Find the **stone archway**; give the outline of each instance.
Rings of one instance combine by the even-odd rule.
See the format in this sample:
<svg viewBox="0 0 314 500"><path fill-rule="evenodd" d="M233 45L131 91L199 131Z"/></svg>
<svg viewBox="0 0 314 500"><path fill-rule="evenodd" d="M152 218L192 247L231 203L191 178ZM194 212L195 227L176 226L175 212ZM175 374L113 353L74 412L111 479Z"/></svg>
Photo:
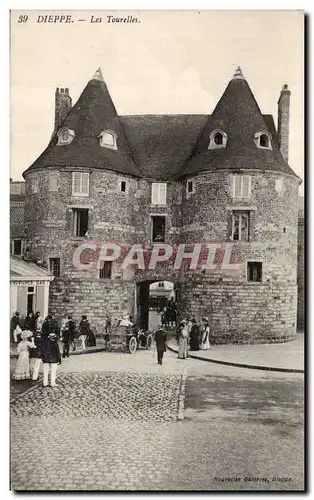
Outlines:
<svg viewBox="0 0 314 500"><path fill-rule="evenodd" d="M179 294L178 291L178 283L171 277L166 276L164 277L158 277L145 279L141 280L136 283L136 295L135 306L136 322L139 328L146 330L148 330L149 324L149 318L150 310L149 312L150 285L159 282L169 282L173 283L174 287L174 292L176 300Z"/></svg>

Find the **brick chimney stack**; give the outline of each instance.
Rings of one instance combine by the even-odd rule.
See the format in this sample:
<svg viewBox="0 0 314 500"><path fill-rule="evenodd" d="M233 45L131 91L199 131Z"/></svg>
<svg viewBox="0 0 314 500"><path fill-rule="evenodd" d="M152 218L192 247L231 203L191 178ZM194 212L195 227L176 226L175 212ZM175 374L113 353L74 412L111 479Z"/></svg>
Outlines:
<svg viewBox="0 0 314 500"><path fill-rule="evenodd" d="M281 152L284 159L288 162L289 148L289 122L290 100L290 91L287 84L285 84L282 89L278 102L278 135L280 147Z"/></svg>
<svg viewBox="0 0 314 500"><path fill-rule="evenodd" d="M69 88L56 88L55 95L55 111L54 130L54 134L59 129L63 121L69 112L72 106L72 99L69 94Z"/></svg>

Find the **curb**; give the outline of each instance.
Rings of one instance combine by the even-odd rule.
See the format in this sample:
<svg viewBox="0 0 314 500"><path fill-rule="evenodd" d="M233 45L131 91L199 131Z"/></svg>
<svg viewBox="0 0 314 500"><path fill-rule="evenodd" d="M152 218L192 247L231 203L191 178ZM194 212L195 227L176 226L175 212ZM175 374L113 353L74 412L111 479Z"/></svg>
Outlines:
<svg viewBox="0 0 314 500"><path fill-rule="evenodd" d="M296 369L282 368L274 367L270 367L259 365L254 365L232 362L217 360L213 359L195 355L189 353L189 357L195 359L204 361L216 364L231 366L236 367L250 369L266 371L282 372L291 373L300 373L304 374L304 370ZM168 349L175 353L179 351L168 345Z"/></svg>

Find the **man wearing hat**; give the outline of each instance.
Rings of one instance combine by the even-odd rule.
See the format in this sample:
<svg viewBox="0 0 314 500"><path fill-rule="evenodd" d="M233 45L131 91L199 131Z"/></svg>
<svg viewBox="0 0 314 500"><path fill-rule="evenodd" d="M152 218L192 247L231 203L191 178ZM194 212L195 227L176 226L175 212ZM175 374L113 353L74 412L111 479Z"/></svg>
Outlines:
<svg viewBox="0 0 314 500"><path fill-rule="evenodd" d="M157 354L157 360L159 365L162 365L163 356L167 346L167 338L166 334L162 328L162 326L160 323L157 332L156 330L155 338Z"/></svg>

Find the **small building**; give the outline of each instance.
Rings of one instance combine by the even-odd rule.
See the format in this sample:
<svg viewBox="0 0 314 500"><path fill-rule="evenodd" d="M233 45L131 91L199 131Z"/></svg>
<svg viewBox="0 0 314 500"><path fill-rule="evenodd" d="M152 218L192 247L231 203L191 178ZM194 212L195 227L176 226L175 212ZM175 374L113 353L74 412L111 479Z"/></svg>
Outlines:
<svg viewBox="0 0 314 500"><path fill-rule="evenodd" d="M49 290L50 282L55 278L48 271L32 263L24 261L18 257L12 256L10 258L10 307L11 317L17 310L20 314L20 318L23 319L27 315L28 311L40 311L41 315L45 317L48 313Z"/></svg>

